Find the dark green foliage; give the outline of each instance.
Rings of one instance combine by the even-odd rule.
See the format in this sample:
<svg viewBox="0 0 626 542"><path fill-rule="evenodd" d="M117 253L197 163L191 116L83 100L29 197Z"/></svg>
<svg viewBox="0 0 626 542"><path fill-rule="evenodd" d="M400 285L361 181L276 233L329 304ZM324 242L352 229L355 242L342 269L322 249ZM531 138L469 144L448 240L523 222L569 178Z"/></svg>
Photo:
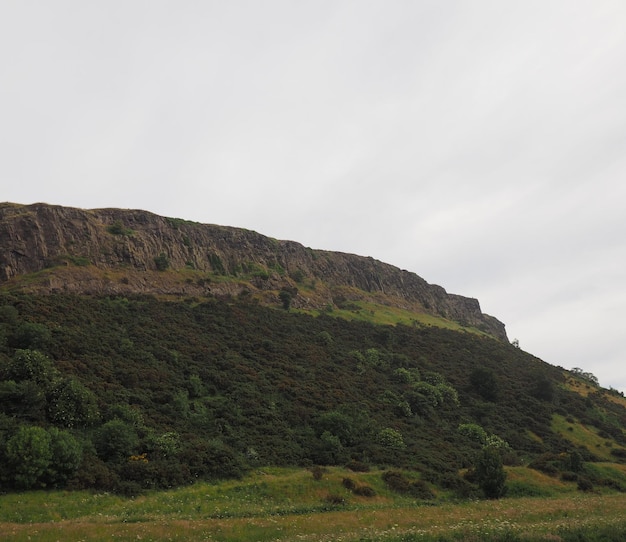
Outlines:
<svg viewBox="0 0 626 542"><path fill-rule="evenodd" d="M51 340L51 332L45 325L31 322L24 322L19 324L12 335L9 340L9 347L20 349L28 349L45 351Z"/></svg>
<svg viewBox="0 0 626 542"><path fill-rule="evenodd" d="M51 460L45 475L46 485L56 487L64 487L66 483L76 472L82 460L83 454L82 444L70 433L53 427L48 430L50 437Z"/></svg>
<svg viewBox="0 0 626 542"><path fill-rule="evenodd" d="M559 460L571 447L551 431L552 414L564 411L619 442L626 417L623 407L592 393L587 400L560 387L563 371L546 365L518 349L489 338L437 328L413 326L382 326L324 316L316 317L263 307L245 298L193 303L163 302L150 297L110 298L55 295L21 295L0 296L0 377L0 442L8 442L21 424L66 430L85 450L76 473L37 478L35 483L136 492L155 487L168 487L197 480L241 475L251 465L349 464L357 470L370 464L419 471L424 482L466 495L472 491L457 475L458 469L469 467L482 446L498 437L521 456L535 458L547 452ZM492 377L496 394L478 390L472 367L484 369ZM481 427L489 439L473 440L456 428L466 423ZM550 381L555 391L552 401L537 391L538 374ZM555 473L574 472L572 462L555 466ZM247 263L245 272L255 273L261 268ZM392 436L400 435L404 446L393 445ZM147 463L128 459L146 453ZM43 351L18 346L39 344ZM543 440L528 437L530 431Z"/></svg>
<svg viewBox="0 0 626 542"><path fill-rule="evenodd" d="M45 429L35 426L21 426L16 433L7 442L4 451L4 459L3 478L11 485L18 489L28 489L44 486L43 480L53 456L50 434Z"/></svg>
<svg viewBox="0 0 626 542"><path fill-rule="evenodd" d="M94 437L94 443L99 457L105 461L120 462L127 459L138 451L139 438L134 427L126 422L116 418L107 422L99 428Z"/></svg>
<svg viewBox="0 0 626 542"><path fill-rule="evenodd" d="M48 419L56 425L67 428L78 427L86 427L92 425L97 421L99 416L96 398L94 394L83 385L75 377L67 377L56 380L50 387L48 397Z"/></svg>
<svg viewBox="0 0 626 542"><path fill-rule="evenodd" d="M480 367L471 372L470 381L473 387L483 399L494 402L498 399L499 389L497 381L493 371L484 367Z"/></svg>
<svg viewBox="0 0 626 542"><path fill-rule="evenodd" d="M475 468L475 473L476 481L486 497L490 499L497 499L503 497L506 492L506 473L504 469L500 452L496 447L488 446L482 449Z"/></svg>
<svg viewBox="0 0 626 542"><path fill-rule="evenodd" d="M10 361L6 369L6 379L19 382L26 381L30 381L43 386L47 385L57 376L58 372L49 358L40 352L35 350L17 350Z"/></svg>
<svg viewBox="0 0 626 542"><path fill-rule="evenodd" d="M285 290L281 290L279 293L279 298L282 304L283 309L287 310L287 312L290 308L291 303L292 299L292 294L289 292Z"/></svg>

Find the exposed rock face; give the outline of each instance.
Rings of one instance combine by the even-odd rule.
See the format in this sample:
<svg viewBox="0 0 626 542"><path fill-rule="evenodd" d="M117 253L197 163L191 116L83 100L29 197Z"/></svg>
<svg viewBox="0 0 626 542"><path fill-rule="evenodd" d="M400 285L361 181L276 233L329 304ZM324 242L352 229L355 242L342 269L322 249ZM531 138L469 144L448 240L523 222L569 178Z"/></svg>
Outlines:
<svg viewBox="0 0 626 542"><path fill-rule="evenodd" d="M50 276L40 289L84 293L155 293L189 295L239 294L242 290L273 291L285 288L295 291L298 283L304 280L317 281L316 296L297 295L294 299L295 306L321 306L338 300L358 299L360 295L377 295L387 303L444 317L462 324L475 326L502 340L507 340L504 325L496 319L482 313L477 300L447 293L442 287L430 284L415 274L367 257L312 249L291 241L279 241L248 230L196 223L163 217L141 210L102 209L87 210L43 204L23 205L0 203L0 282L6 282L18 276L61 265L68 266L68 272ZM166 266L170 269L190 269L214 275L246 276L248 281L174 280L158 270ZM106 271L118 271L114 276Z"/></svg>

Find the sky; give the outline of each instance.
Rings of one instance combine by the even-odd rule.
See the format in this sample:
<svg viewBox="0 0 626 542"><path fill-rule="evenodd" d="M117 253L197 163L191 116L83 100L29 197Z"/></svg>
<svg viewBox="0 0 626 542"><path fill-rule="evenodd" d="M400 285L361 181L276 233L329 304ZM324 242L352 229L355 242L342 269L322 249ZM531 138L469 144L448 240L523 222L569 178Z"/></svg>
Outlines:
<svg viewBox="0 0 626 542"><path fill-rule="evenodd" d="M509 339L518 339L521 348L551 364L593 373L604 387L626 391L626 46L626 3L622 0L220 0L93 0L1 0L0 5L0 200L26 204L40 202L86 208L114 207L143 209L167 216L249 229L275 238L293 240L310 247L369 256L413 272L450 292L479 299L483 311L506 323Z"/></svg>

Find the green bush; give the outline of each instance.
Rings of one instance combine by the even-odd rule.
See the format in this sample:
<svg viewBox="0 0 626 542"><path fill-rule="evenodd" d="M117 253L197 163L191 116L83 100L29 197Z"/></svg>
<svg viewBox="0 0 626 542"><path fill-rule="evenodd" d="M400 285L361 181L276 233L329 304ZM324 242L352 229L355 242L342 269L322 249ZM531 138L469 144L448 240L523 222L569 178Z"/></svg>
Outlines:
<svg viewBox="0 0 626 542"><path fill-rule="evenodd" d="M476 464L475 474L477 482L486 497L492 499L497 499L504 496L506 492L506 473L504 469L500 452L496 447L488 446L482 449L482 452Z"/></svg>
<svg viewBox="0 0 626 542"><path fill-rule="evenodd" d="M124 227L124 226L120 220L116 220L115 222L107 227L107 231L113 235L117 235L128 236L133 235L133 230L129 228Z"/></svg>
<svg viewBox="0 0 626 542"><path fill-rule="evenodd" d="M134 427L126 422L116 418L107 422L98 429L94 439L94 443L99 457L105 461L121 462L137 452L137 448L139 444L139 439L136 431Z"/></svg>

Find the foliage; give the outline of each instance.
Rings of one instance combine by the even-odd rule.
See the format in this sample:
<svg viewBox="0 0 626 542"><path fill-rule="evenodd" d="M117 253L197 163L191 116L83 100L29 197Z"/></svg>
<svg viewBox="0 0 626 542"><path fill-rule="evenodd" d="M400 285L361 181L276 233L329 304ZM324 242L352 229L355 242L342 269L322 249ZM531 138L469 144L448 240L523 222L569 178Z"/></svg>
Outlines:
<svg viewBox="0 0 626 542"><path fill-rule="evenodd" d="M68 428L77 427L86 427L92 425L98 420L99 416L97 401L95 395L74 377L58 378L50 387L48 399L48 417L51 422L59 426Z"/></svg>
<svg viewBox="0 0 626 542"><path fill-rule="evenodd" d="M470 492L456 473L474 462L477 451L484 446L499 447L504 457L510 450L531 461L547 452L557 456L578 450L578 429L586 428L594 438L587 450L580 449L584 463L598 457L621 460L625 406L599 389L584 396L563 386L563 370L550 367L511 345L486 337L441 328L401 325L387 326L266 308L247 298L197 300L188 303L165 301L149 297L111 297L58 295L0 294L0 441L3 453L20 426L41 426L51 438L53 427L72 437L81 450L81 462L71 475L75 454L65 460L70 467L54 475L47 469L30 484L93 488L135 494L146 489L242 475L252 465L387 465L394 469L414 469L428 483L459 495ZM492 375L497 392L487 400L476 385L477 367ZM538 392L537 383L541 376L553 387L552 401ZM594 487L613 488L592 477ZM575 471L560 465L557 473ZM128 461L144 454L146 461ZM16 484L5 476L7 487Z"/></svg>
<svg viewBox="0 0 626 542"><path fill-rule="evenodd" d="M482 398L488 401L494 402L498 399L499 389L497 380L493 371L485 367L479 367L472 371L470 377L470 381L473 387L479 394Z"/></svg>
<svg viewBox="0 0 626 542"><path fill-rule="evenodd" d="M129 228L126 228L120 220L116 220L115 222L107 227L108 232L114 235L126 236L130 236L134 234L133 230Z"/></svg>
<svg viewBox="0 0 626 542"><path fill-rule="evenodd" d="M497 499L503 497L506 492L506 473L504 469L500 452L496 447L490 446L485 446L478 459L475 469L475 476L478 484L487 498L492 499Z"/></svg>
<svg viewBox="0 0 626 542"><path fill-rule="evenodd" d="M154 262L157 270L160 271L164 271L168 269L170 265L170 262L168 256L163 252L161 252L158 256L154 258Z"/></svg>
<svg viewBox="0 0 626 542"><path fill-rule="evenodd" d="M39 485L43 486L42 480L52 459L52 451L50 445L50 435L45 429L35 426L21 426L17 432L7 441L4 453L5 461L4 477L8 479L9 483L19 489L29 489Z"/></svg>
<svg viewBox="0 0 626 542"><path fill-rule="evenodd" d="M291 303L292 299L292 295L289 291L285 290L281 290L279 293L279 298L282 304L283 309L287 310L287 312L290 308Z"/></svg>
<svg viewBox="0 0 626 542"><path fill-rule="evenodd" d="M384 428L379 432L377 437L380 444L386 447L398 449L402 449L406 447L402 434L398 431L392 428Z"/></svg>
<svg viewBox="0 0 626 542"><path fill-rule="evenodd" d="M94 443L99 457L105 461L119 462L136 453L139 445L139 438L135 429L133 426L122 420L115 418L102 425L95 434Z"/></svg>
<svg viewBox="0 0 626 542"><path fill-rule="evenodd" d="M338 468L329 468L321 481L315 481L307 469L264 467L250 472L241 479L208 483L200 482L186 487L146 493L141 499L123 497L104 491L36 491L25 493L0 495L0 531L7 540L39 539L44 540L110 540L116 538L130 540L192 540L218 536L223 541L308 539L382 542L509 541L552 540L622 542L626 533L624 517L626 494L603 495L592 492L575 494L575 485L565 487L562 483L556 495L505 500L500 502L473 499L465 502L447 502L442 506L431 506L431 502L389 489L382 479L380 471L363 474L350 473ZM378 495L371 498L359 497L356 491L345 489L341 481L349 475L356 487L369 486ZM334 495L344 506L332 505L324 500L327 495ZM397 471L411 481L416 480L409 472Z"/></svg>

